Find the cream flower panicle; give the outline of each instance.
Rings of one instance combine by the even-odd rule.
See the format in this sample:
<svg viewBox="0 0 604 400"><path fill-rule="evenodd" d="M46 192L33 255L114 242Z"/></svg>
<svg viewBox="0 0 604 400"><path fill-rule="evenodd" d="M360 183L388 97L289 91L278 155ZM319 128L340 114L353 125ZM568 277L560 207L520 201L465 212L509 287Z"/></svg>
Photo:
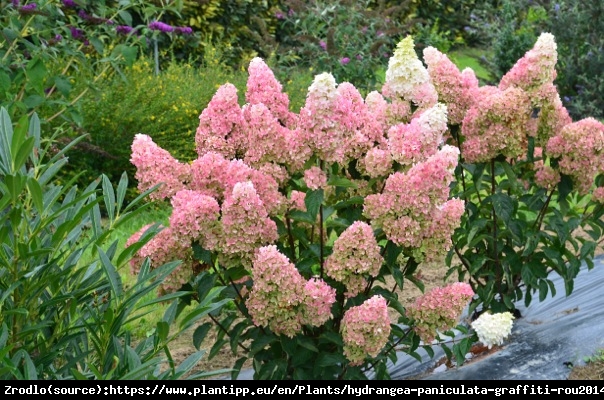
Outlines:
<svg viewBox="0 0 604 400"><path fill-rule="evenodd" d="M487 313L482 314L470 324L477 334L480 341L490 349L495 345L502 345L504 341L511 333L514 317L511 312L504 312L495 314Z"/></svg>

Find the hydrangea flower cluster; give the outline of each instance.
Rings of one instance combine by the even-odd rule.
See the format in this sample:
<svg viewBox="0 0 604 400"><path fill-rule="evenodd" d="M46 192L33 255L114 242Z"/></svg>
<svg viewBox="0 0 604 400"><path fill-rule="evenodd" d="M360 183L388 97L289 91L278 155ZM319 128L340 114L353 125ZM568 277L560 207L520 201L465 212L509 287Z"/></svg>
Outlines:
<svg viewBox="0 0 604 400"><path fill-rule="evenodd" d="M370 225L361 221L355 221L352 225L345 229L342 233L335 241L333 247L333 252L327 259L325 265L325 271L328 276L344 284L347 290L345 296L352 297L364 290L367 285L367 278L377 276L384 260L380 253L380 248Z"/></svg>
<svg viewBox="0 0 604 400"><path fill-rule="evenodd" d="M391 330L390 322L387 309L387 301L381 296L375 295L358 306L353 306L345 312L342 322L341 329L342 338L344 342L344 354L350 362L350 365L361 365L366 357L373 357L377 356L387 343Z"/></svg>
<svg viewBox="0 0 604 400"><path fill-rule="evenodd" d="M470 107L474 104L476 92L479 86L479 82L474 72L471 68L465 68L461 73L455 64L444 54L433 47L428 47L424 49L423 53L429 75L438 94L438 99L447 106L449 123L453 125L457 125L461 124L466 113Z"/></svg>
<svg viewBox="0 0 604 400"><path fill-rule="evenodd" d="M567 125L561 130L560 134L549 139L546 148L547 153L551 156L560 158L559 164L560 172L571 176L578 189L579 193L584 194L588 193L591 189L597 175L604 172L604 124L593 118L586 118L584 119Z"/></svg>
<svg viewBox="0 0 604 400"><path fill-rule="evenodd" d="M130 261L130 270L133 275L137 275L145 258L149 258L151 263L152 268L161 266L171 261L180 260L181 262L171 274L167 276L165 280L159 287L159 295L167 294L179 290L182 286L190 281L193 276L193 268L192 249L189 243L183 243L173 231L170 227L162 227L161 231L137 251ZM149 224L144 226L138 231L133 234L126 242L125 247L128 247L139 241L141 237L153 224Z"/></svg>
<svg viewBox="0 0 604 400"><path fill-rule="evenodd" d="M477 335L479 340L490 349L496 345L502 345L504 341L511 333L514 317L511 312L506 312L493 314L486 312L481 314L478 318L471 323L471 325Z"/></svg>
<svg viewBox="0 0 604 400"><path fill-rule="evenodd" d="M252 273L254 284L246 301L247 308L256 326L267 326L275 333L293 337L300 332L302 325L319 326L323 324L332 317L331 308L336 299L336 291L319 278L312 278L306 281L287 257L280 253L275 245L268 245L260 248L256 254L253 264Z"/></svg>
<svg viewBox="0 0 604 400"><path fill-rule="evenodd" d="M415 302L407 308L407 315L414 320L414 329L424 343L429 344L437 338L439 332L442 333L455 327L463 310L474 295L474 292L469 284L461 282L457 282L447 286L435 288L417 298Z"/></svg>
<svg viewBox="0 0 604 400"><path fill-rule="evenodd" d="M427 70L419 59L415 51L413 40L411 36L407 36L397 44L394 54L390 59L386 73L386 85L382 90L386 97L395 98L400 98L412 103L416 106L421 108L430 106L436 103L438 99L438 95L434 86L431 81Z"/></svg>

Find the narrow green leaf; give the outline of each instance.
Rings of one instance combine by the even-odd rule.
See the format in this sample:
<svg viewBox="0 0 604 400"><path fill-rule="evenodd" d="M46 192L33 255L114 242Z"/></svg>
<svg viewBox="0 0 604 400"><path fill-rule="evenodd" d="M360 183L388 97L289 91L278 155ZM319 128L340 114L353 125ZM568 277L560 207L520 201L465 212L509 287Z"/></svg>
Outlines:
<svg viewBox="0 0 604 400"><path fill-rule="evenodd" d="M16 153L14 153L13 167L13 171L17 171L21 169L25 164L27 160L30 156L34 147L34 138L29 136L23 143Z"/></svg>
<svg viewBox="0 0 604 400"><path fill-rule="evenodd" d="M357 188L357 185L353 182L346 178L336 175L332 175L328 180L327 184L331 186L349 188Z"/></svg>
<svg viewBox="0 0 604 400"><path fill-rule="evenodd" d="M13 141L13 128L11 120L7 110L3 106L0 110L0 171L4 176L12 172L12 165L11 145Z"/></svg>
<svg viewBox="0 0 604 400"><path fill-rule="evenodd" d="M102 265L109 282L113 296L113 299L117 300L122 297L123 291L123 287L121 278L119 274L111 262L102 248L98 246L96 246L97 251Z"/></svg>
<svg viewBox="0 0 604 400"><path fill-rule="evenodd" d="M182 363L177 366L176 371L176 375L182 375L192 370L201 360L205 354L205 350L201 350L195 352L186 358Z"/></svg>
<svg viewBox="0 0 604 400"><path fill-rule="evenodd" d="M104 203L106 208L107 215L110 221L113 221L115 218L115 206L116 202L115 193L112 184L107 176L104 173L102 176L102 183Z"/></svg>
<svg viewBox="0 0 604 400"><path fill-rule="evenodd" d="M546 281L544 280L540 280L539 283L539 301L542 302L544 301L547 296L549 287L548 286Z"/></svg>
<svg viewBox="0 0 604 400"><path fill-rule="evenodd" d="M122 208L126 193L128 186L128 176L126 172L124 172L121 176L117 189L117 197L116 201L117 213L119 214Z"/></svg>

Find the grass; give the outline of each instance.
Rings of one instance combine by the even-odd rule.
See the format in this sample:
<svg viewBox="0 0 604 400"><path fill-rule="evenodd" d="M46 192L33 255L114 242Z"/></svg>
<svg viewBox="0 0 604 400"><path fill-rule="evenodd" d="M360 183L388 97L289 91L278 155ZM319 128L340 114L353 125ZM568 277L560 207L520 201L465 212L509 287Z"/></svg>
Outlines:
<svg viewBox="0 0 604 400"><path fill-rule="evenodd" d="M447 54L450 59L461 71L468 67L472 69L482 85L491 82L495 79L488 69L483 66L481 59L483 56L487 56L487 52L481 49L475 48L466 48L452 51Z"/></svg>

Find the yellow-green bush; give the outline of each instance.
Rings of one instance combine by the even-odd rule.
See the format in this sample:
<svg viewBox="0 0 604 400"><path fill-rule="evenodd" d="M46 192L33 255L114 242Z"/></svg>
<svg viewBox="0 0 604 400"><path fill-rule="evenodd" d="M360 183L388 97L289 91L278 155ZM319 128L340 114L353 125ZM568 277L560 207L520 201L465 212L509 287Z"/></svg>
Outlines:
<svg viewBox="0 0 604 400"><path fill-rule="evenodd" d="M220 85L230 81L241 90L241 103L245 101L244 97L247 74L243 72L230 70L214 58L210 58L202 67L193 67L188 64L173 62L159 75L154 74L153 64L150 60L143 58L135 63L132 68L125 69L123 77L115 75L107 79L100 85L102 89L83 98L81 103L82 129L89 134L88 140L70 160L70 166L73 173L86 169L89 177L104 173L112 179L127 171L133 182L134 169L129 160L133 138L138 133L148 134L159 145L181 161L187 162L195 158L194 138L201 111L205 108Z"/></svg>

